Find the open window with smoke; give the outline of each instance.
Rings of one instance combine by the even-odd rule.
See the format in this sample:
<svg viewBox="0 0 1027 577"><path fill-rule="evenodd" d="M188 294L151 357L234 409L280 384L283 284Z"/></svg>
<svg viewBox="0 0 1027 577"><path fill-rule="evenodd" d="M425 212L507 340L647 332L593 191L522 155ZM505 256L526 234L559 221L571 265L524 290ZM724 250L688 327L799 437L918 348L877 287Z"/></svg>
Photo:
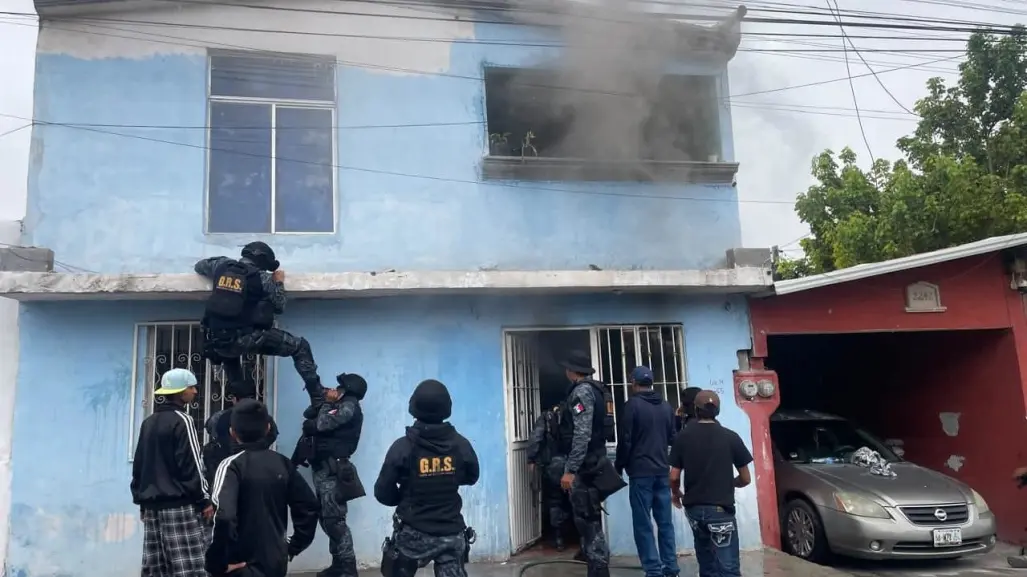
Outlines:
<svg viewBox="0 0 1027 577"><path fill-rule="evenodd" d="M717 76L666 75L656 81L650 94L632 94L569 86L560 71L541 69L489 68L485 74L489 155L495 157L540 158L621 162L670 161L715 162L720 161L719 111L716 98Z"/></svg>
<svg viewBox="0 0 1027 577"><path fill-rule="evenodd" d="M725 158L721 130L728 111L720 102L722 81L741 38L740 25L746 11L741 6L713 25L703 26L646 11L619 0L586 0L554 4L544 19L527 10L515 18L522 24L541 27L539 33L561 47L531 68L486 67L484 78L488 151L482 163L482 178L505 180L618 181L650 182L655 181L731 184L738 165Z"/></svg>

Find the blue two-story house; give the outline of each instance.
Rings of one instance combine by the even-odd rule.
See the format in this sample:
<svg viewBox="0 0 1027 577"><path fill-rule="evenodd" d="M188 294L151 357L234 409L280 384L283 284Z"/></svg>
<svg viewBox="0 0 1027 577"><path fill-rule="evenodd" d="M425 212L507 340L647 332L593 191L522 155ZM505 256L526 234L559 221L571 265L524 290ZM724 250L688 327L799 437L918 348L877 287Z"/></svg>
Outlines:
<svg viewBox="0 0 1027 577"><path fill-rule="evenodd" d="M726 70L740 38L736 16L702 26L663 16L622 13L570 0L562 11L496 2L289 1L35 0L40 17L28 207L21 244L54 250L57 272L0 272L0 296L20 301L18 366L16 386L7 574L16 576L125 577L139 574L142 528L129 492L132 450L162 372L187 366L200 377L201 397L191 409L199 424L222 405L222 381L200 356L202 301L210 286L191 271L198 258L238 254L243 243L262 239L277 250L290 299L278 325L309 340L326 384L340 371L361 373L369 382L363 436L354 460L367 486L373 483L387 448L409 422L407 398L419 380L435 377L454 394L453 424L472 441L481 460L482 480L464 491L465 516L480 536L471 553L476 560L503 560L545 539L548 524L526 466L525 448L535 416L560 400L567 384L556 362L573 349L589 350L600 378L613 386L618 414L628 393L627 375L635 364L652 365L659 388L674 405L684 385L717 389L728 396L740 353L751 347L745 294L765 289L772 282L758 251L742 251ZM278 449L288 453L297 439L306 396L289 360L252 358L246 361L282 431ZM349 518L360 563L376 564L392 512L368 497L350 503ZM606 524L614 555L634 555L626 490L610 500ZM742 547L760 547L755 490L738 491ZM327 542L321 536L293 569L316 570L328 564ZM722 421L749 439L749 421L735 404L725 403ZM689 530L679 517L678 548L691 549Z"/></svg>

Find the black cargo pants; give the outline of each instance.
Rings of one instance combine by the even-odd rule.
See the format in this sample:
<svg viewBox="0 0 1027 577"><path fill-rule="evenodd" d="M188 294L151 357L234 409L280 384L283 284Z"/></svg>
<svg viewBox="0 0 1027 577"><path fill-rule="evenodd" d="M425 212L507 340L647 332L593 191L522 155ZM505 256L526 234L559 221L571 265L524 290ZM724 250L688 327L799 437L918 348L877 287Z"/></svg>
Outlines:
<svg viewBox="0 0 1027 577"><path fill-rule="evenodd" d="M225 371L226 393L237 398L252 398L256 397L255 380L243 374L241 358L247 355L258 355L284 357L291 357L297 372L308 390L315 388L320 391L321 384L310 346L306 339L276 328L237 331L231 330L207 330L204 348L205 356L215 364L221 364Z"/></svg>

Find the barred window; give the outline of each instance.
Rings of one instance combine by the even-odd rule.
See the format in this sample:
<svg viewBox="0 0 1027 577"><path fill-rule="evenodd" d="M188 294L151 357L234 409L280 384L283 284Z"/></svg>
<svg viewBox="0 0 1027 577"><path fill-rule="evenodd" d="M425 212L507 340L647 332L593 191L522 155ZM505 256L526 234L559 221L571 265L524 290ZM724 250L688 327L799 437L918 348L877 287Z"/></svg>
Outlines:
<svg viewBox="0 0 1027 577"><path fill-rule="evenodd" d="M143 323L136 327L134 365L135 369L133 413L134 429L132 452L141 421L153 412L154 406L167 402L163 396L154 394L159 387L162 374L173 368L184 368L193 372L196 376L198 384L198 395L185 410L194 418L197 431L204 443L208 440L203 425L208 417L220 410L231 407L231 401L225 397L224 371L219 367L213 367L202 355L203 331L198 322ZM258 400L269 405L269 412L273 410L273 390L270 359L257 355L247 355L242 358L244 376L255 384Z"/></svg>
<svg viewBox="0 0 1027 577"><path fill-rule="evenodd" d="M683 330L681 325L638 325L628 326L599 327L598 334L600 356L599 363L600 380L610 386L614 401L614 411L615 421L619 421L630 393L630 373L637 366L644 365L652 370L654 377L654 388L675 410L679 407L681 391L686 385ZM619 424L612 437L607 438L608 444L616 444Z"/></svg>

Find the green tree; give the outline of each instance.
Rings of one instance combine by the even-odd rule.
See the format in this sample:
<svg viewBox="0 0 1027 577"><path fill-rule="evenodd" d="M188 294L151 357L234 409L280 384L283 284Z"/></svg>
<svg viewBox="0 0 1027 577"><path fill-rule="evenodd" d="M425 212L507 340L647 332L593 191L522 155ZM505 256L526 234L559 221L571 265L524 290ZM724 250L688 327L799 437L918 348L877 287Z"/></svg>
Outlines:
<svg viewBox="0 0 1027 577"><path fill-rule="evenodd" d="M914 105L920 120L914 133L897 141L904 158L893 163L879 158L867 171L858 167L856 154L848 147L837 154L828 149L812 160L812 173L817 183L798 196L795 208L800 219L810 227L811 235L800 241L805 256L795 260L782 260L777 267L777 278L792 278L949 247L993 236L1027 231L1027 31L1019 25L1006 35L975 33L969 39L958 82L949 88L940 77L927 82L928 95Z"/></svg>

